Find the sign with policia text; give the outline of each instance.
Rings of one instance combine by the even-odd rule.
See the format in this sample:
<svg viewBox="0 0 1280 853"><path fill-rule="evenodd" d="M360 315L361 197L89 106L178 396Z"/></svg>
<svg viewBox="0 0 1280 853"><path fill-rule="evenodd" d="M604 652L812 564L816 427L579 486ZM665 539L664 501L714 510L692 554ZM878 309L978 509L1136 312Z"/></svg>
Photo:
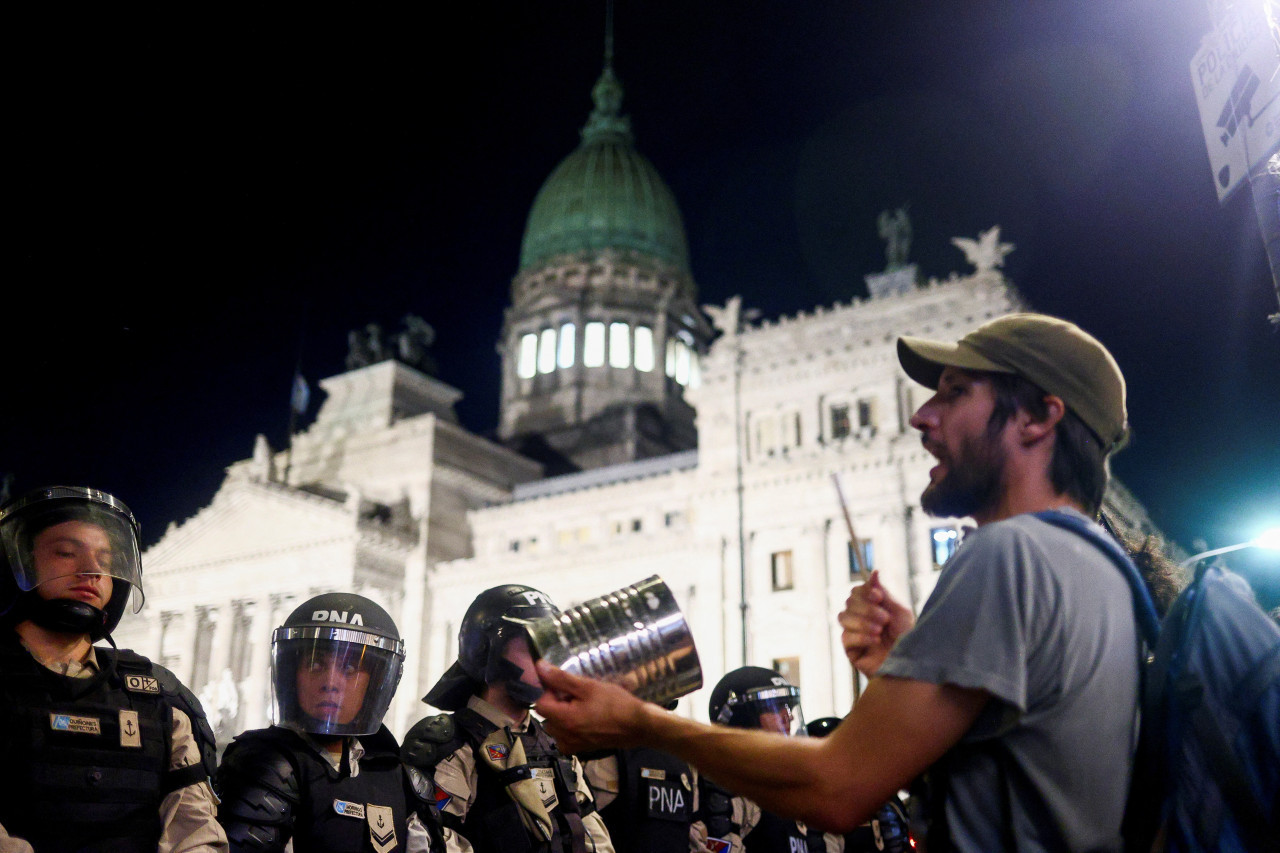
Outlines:
<svg viewBox="0 0 1280 853"><path fill-rule="evenodd" d="M1190 65L1190 69L1212 172L1220 203L1225 201L1247 176L1280 147L1280 30L1275 19L1276 2L1232 2L1221 0L1210 4L1215 26L1204 38Z"/></svg>

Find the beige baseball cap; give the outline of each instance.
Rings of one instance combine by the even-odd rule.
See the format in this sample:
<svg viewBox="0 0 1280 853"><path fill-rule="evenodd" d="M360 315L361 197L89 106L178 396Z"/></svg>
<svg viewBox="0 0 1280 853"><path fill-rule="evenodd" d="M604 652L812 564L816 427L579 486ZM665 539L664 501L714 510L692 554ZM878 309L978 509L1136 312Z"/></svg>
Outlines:
<svg viewBox="0 0 1280 853"><path fill-rule="evenodd" d="M988 322L953 343L903 336L896 343L900 364L911 379L935 390L945 366L968 370L1009 373L1021 376L1050 394L1058 397L1097 435L1109 454L1120 447L1128 438L1125 380L1116 361L1100 342L1074 324L1058 318L1034 313L1011 313Z"/></svg>

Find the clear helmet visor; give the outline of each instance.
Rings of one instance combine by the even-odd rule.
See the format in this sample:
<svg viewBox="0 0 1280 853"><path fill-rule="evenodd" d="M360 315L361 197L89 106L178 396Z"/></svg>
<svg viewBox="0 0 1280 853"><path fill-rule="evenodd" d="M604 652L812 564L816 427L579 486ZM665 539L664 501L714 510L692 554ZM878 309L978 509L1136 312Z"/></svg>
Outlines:
<svg viewBox="0 0 1280 853"><path fill-rule="evenodd" d="M314 734L331 736L368 735L377 731L394 695L402 670L404 651L403 642L348 628L307 627L285 628L275 630L272 647L272 722Z"/></svg>
<svg viewBox="0 0 1280 853"><path fill-rule="evenodd" d="M95 504L70 501L49 506L36 504L5 516L0 522L0 540L19 591L37 591L43 598L80 600L105 610L113 595L128 594L132 599L132 608L135 613L142 607L140 556L135 528L125 517Z"/></svg>
<svg viewBox="0 0 1280 853"><path fill-rule="evenodd" d="M756 714L760 729L790 736L808 736L801 705L798 687L788 686L761 688L748 692L744 697Z"/></svg>

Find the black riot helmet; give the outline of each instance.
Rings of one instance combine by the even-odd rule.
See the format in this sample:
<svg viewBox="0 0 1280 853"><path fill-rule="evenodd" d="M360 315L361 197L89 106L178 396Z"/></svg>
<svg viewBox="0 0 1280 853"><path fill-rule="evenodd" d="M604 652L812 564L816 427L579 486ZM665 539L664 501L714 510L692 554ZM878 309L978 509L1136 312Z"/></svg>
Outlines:
<svg viewBox="0 0 1280 853"><path fill-rule="evenodd" d="M727 674L714 686L709 703L709 715L712 722L742 728L759 728L791 735L806 735L800 701L800 691L776 671L754 666L744 666Z"/></svg>
<svg viewBox="0 0 1280 853"><path fill-rule="evenodd" d="M460 626L458 659L425 697L423 701L446 710L456 710L487 685L499 682L505 683L513 699L530 706L537 697L537 691L528 696L520 683L521 671L502 656L507 644L514 637L528 637L524 625L534 619L560 616L560 611L547 595L531 587L517 584L508 584L491 588L479 594L467 609Z"/></svg>
<svg viewBox="0 0 1280 853"><path fill-rule="evenodd" d="M93 641L104 638L119 624L130 598L134 598L134 613L142 606L141 564L138 543L139 525L127 506L110 494L85 487L52 486L27 493L0 508L0 553L5 564L0 574L0 615L7 626L29 620L49 630L73 634L88 634ZM102 601L103 578L110 579L110 591Z"/></svg>
<svg viewBox="0 0 1280 853"><path fill-rule="evenodd" d="M806 724L806 731L809 737L825 737L835 730L842 721L840 718L829 716L814 719Z"/></svg>
<svg viewBox="0 0 1280 853"><path fill-rule="evenodd" d="M405 646L391 617L382 607L365 597L348 593L327 593L313 597L296 608L272 636L272 723L327 737L369 735L378 731L403 672Z"/></svg>

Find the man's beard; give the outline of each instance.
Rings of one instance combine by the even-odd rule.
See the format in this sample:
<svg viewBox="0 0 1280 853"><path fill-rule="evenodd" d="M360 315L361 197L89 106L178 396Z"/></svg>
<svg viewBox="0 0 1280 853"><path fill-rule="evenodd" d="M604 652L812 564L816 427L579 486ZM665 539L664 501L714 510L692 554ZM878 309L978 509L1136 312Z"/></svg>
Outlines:
<svg viewBox="0 0 1280 853"><path fill-rule="evenodd" d="M926 487L921 496L921 506L929 514L936 517L962 517L971 516L995 505L1000 498L1005 458L997 437L987 430L981 437L964 439L957 454L940 461L947 465L947 472L941 480Z"/></svg>

